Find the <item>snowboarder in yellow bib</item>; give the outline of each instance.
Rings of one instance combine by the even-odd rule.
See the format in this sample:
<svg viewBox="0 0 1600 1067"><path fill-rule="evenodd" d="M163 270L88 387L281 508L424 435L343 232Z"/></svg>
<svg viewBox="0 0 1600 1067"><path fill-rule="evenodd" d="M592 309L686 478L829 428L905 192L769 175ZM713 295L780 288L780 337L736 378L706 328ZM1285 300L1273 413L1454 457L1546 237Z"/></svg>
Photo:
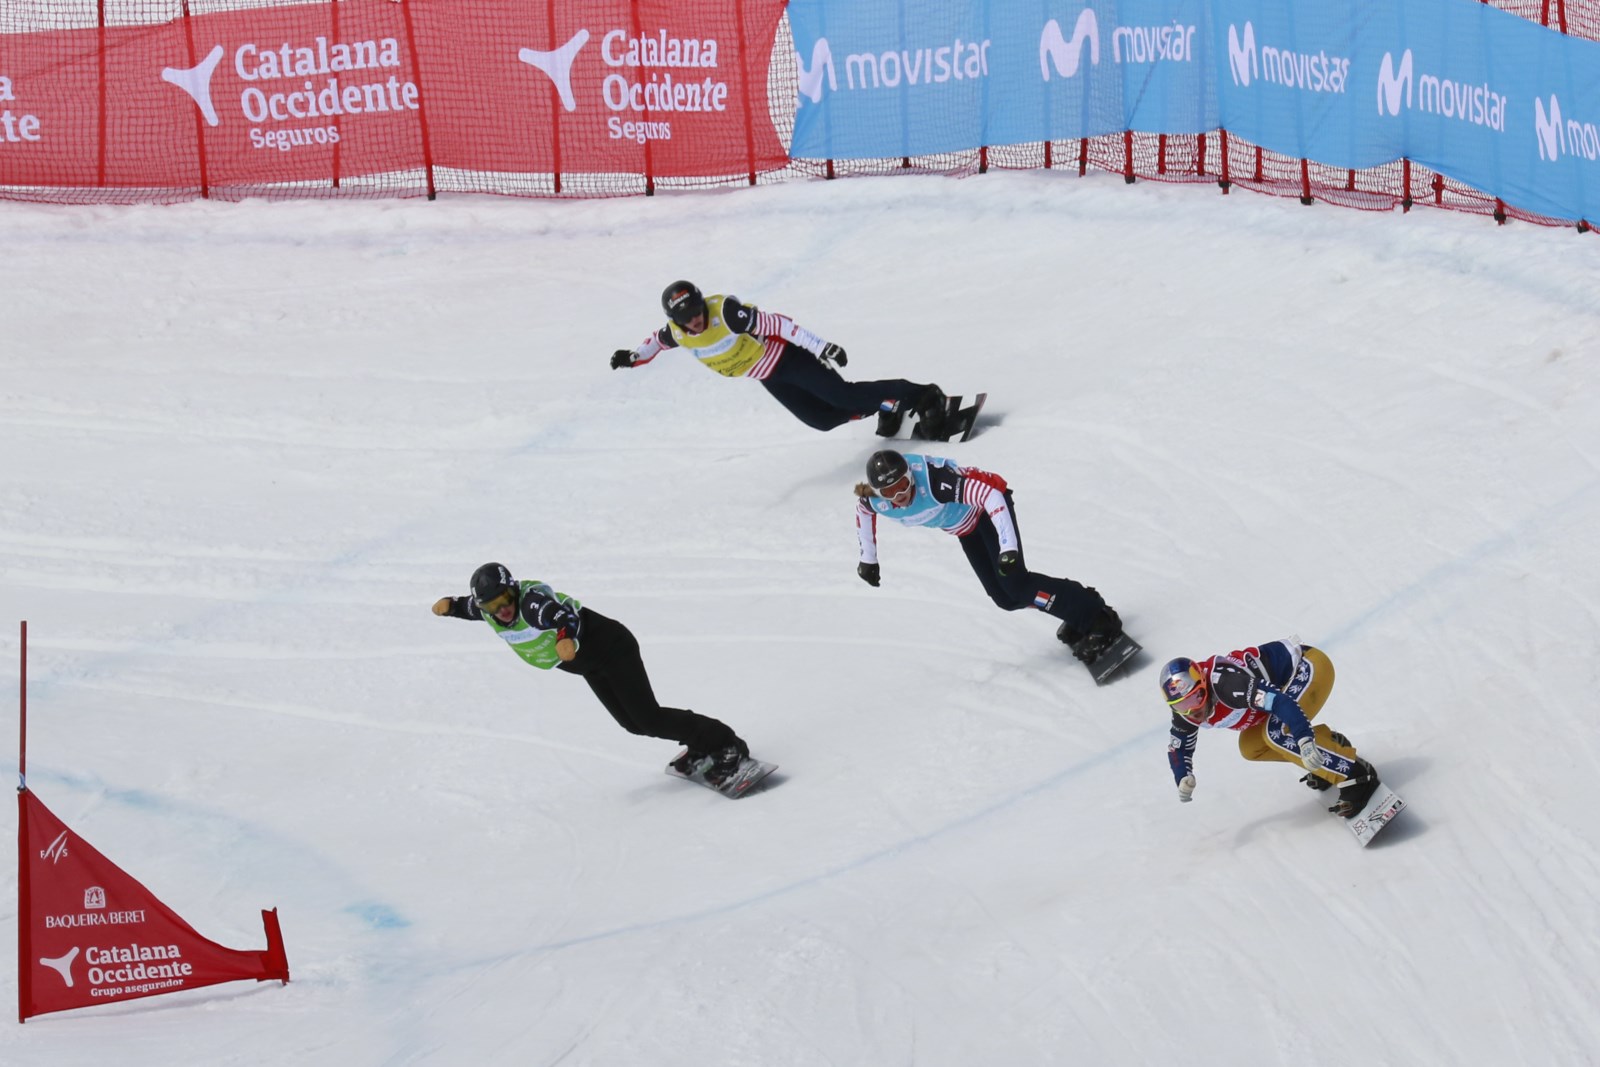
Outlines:
<svg viewBox="0 0 1600 1067"><path fill-rule="evenodd" d="M617 349L610 360L612 369L633 368L650 362L665 349L684 348L708 368L727 378L753 378L804 424L822 431L877 413L877 433L894 437L908 411L917 415L922 436L942 440L946 433L947 398L937 385L915 383L902 378L850 383L836 370L847 365L848 357L842 346L825 341L781 314L762 311L729 295L706 296L691 282L680 280L668 285L661 298L669 322L633 349Z"/></svg>

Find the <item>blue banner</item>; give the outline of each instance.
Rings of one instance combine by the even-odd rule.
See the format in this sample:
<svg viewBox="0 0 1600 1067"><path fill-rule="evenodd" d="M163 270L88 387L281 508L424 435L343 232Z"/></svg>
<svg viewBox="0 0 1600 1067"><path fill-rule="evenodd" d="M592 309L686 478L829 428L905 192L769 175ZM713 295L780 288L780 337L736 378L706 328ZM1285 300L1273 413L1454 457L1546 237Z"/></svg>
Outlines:
<svg viewBox="0 0 1600 1067"><path fill-rule="evenodd" d="M1222 128L1282 155L1360 170L1406 157L1526 210L1565 219L1600 219L1600 44L1567 36L1471 0L1063 0L791 0L788 11L800 67L799 98L791 155L797 158L892 158L1123 132L1190 134Z"/></svg>

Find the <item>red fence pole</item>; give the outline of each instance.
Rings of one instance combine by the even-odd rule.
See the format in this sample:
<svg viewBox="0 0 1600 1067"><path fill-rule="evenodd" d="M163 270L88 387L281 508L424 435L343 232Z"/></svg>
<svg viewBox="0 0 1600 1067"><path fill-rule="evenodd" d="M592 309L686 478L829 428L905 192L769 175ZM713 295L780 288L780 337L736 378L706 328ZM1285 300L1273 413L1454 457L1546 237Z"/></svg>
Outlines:
<svg viewBox="0 0 1600 1067"><path fill-rule="evenodd" d="M18 850L17 854L18 916L17 944L18 1002L19 1023L24 1022L32 1000L31 983L32 966L27 962L32 956L29 918L31 914L31 897L27 873L26 764L26 702L27 624L25 620L21 622L20 721L18 808Z"/></svg>
<svg viewBox="0 0 1600 1067"><path fill-rule="evenodd" d="M194 109L194 119L197 141L197 158L200 182L200 194L202 198L209 198L209 188L208 167L205 144L205 132L204 119L198 109ZM190 14L188 0L183 0L181 11L185 32L185 38L189 64L192 69L197 63L193 30Z"/></svg>
<svg viewBox="0 0 1600 1067"><path fill-rule="evenodd" d="M107 57L107 26L104 0L98 0L98 46L97 50L98 72L97 158L97 185L104 188L107 178L107 112L108 90Z"/></svg>
<svg viewBox="0 0 1600 1067"><path fill-rule="evenodd" d="M331 180L332 187L336 189L340 187L340 166L343 136L333 144L331 163L332 167ZM331 40L338 41L342 39L339 32L339 0L329 0ZM342 113L332 116L335 127L339 128L342 124Z"/></svg>
<svg viewBox="0 0 1600 1067"><path fill-rule="evenodd" d="M744 4L736 2L733 6L736 18L736 28L740 52L741 81L743 89L741 93L746 137L748 176L748 182L752 187L757 183L756 173L752 105L751 101L753 93L748 61L748 43L745 30Z"/></svg>
<svg viewBox="0 0 1600 1067"><path fill-rule="evenodd" d="M559 196L562 186L561 143L560 136L563 108L557 103L553 103L552 108L551 138L553 190ZM556 0L548 0L546 7L547 15L548 39L553 47L556 41ZM549 92L552 97L558 97L559 93L552 79Z"/></svg>
<svg viewBox="0 0 1600 1067"><path fill-rule="evenodd" d="M645 195L653 196L655 191L653 173L653 157L651 142L647 137L643 146L645 189ZM631 0L630 5L631 24L634 40L643 39L642 22L639 7L639 0ZM651 112L647 102L642 119L649 124Z"/></svg>
<svg viewBox="0 0 1600 1067"><path fill-rule="evenodd" d="M435 200L437 195L429 129L426 114L426 93L415 44L415 34L411 3L402 4L403 16L412 71L418 87L417 112L422 149L428 200Z"/></svg>

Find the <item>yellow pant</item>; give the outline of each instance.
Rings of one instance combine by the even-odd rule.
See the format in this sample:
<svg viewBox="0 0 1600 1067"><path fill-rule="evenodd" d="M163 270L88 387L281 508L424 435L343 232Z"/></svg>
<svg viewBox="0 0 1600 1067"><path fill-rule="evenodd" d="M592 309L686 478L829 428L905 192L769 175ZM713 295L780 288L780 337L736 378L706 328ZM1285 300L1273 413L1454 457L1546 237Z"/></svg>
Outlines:
<svg viewBox="0 0 1600 1067"><path fill-rule="evenodd" d="M1314 720L1329 696L1335 680L1335 669L1324 652L1311 646L1304 646L1303 655L1312 668L1311 680L1298 702L1307 719ZM1298 751L1285 748L1269 737L1264 721L1240 732L1239 745L1242 756L1251 761L1284 761L1303 768ZM1335 740L1328 726L1314 724L1314 736L1319 747L1352 760L1358 755L1353 745L1340 744ZM1314 773L1332 783L1342 782L1346 776L1324 769Z"/></svg>

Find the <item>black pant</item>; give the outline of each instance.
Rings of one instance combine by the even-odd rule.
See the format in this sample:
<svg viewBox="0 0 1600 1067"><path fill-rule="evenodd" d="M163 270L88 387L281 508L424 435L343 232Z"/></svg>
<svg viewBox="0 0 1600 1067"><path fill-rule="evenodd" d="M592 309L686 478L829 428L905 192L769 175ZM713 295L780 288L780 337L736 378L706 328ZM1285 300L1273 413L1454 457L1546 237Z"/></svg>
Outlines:
<svg viewBox="0 0 1600 1067"><path fill-rule="evenodd" d="M1008 575L999 575L999 536L988 514L983 513L975 530L959 539L969 563L992 600L1006 611L1036 607L1068 624L1069 628L1080 633L1088 631L1105 602L1096 590L1069 579L1052 577L1031 571L1027 568L1021 544L1020 525L1009 489L1005 494L1016 530L1018 561Z"/></svg>
<svg viewBox="0 0 1600 1067"><path fill-rule="evenodd" d="M826 431L857 418L876 413L884 400L898 401L907 407L928 387L902 379L881 380L853 383L845 380L836 370L805 350L791 343L787 345L772 374L761 382L764 388L802 422L815 429Z"/></svg>
<svg viewBox="0 0 1600 1067"><path fill-rule="evenodd" d="M607 711L629 733L673 740L700 752L715 753L731 744L744 750L744 744L726 724L688 710L660 706L655 696L635 637L624 625L585 606L580 611L580 649L574 660L558 664L558 669L582 676Z"/></svg>

